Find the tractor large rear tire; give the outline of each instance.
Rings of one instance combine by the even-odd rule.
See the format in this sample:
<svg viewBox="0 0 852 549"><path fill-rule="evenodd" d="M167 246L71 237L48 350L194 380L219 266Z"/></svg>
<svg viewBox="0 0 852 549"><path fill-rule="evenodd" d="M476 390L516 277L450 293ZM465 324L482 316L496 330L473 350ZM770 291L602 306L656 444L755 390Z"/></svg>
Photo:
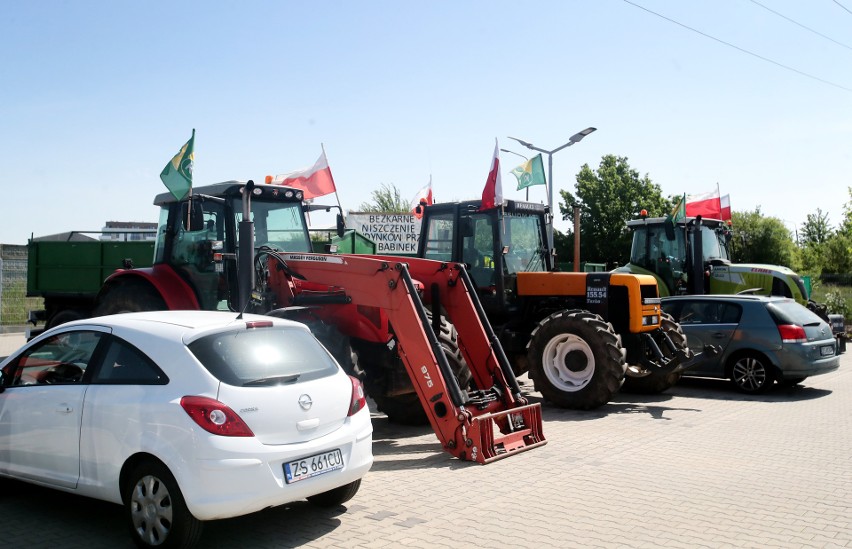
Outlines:
<svg viewBox="0 0 852 549"><path fill-rule="evenodd" d="M530 367L530 376L537 390L549 401L560 407L574 409L592 409L607 403L618 390L623 382L626 368L625 355L620 336L615 333L611 325L599 316L583 310L565 310L553 314L542 320L533 331L527 348Z"/></svg>
<svg viewBox="0 0 852 549"><path fill-rule="evenodd" d="M405 425L428 425L429 421L416 392L406 392L398 394L388 394L388 384L378 384L383 389L370 394L380 411L386 414L390 422ZM436 335L459 385L464 391L470 384L472 375L459 349L457 331L451 323L442 317L441 328ZM372 370L378 364L387 375L408 376L405 366L396 353L385 346L365 346L355 346L358 366L365 370ZM431 314L427 312L431 323ZM367 383L368 388L374 385ZM370 368L366 363L372 363ZM365 353L366 348L371 350Z"/></svg>
<svg viewBox="0 0 852 549"><path fill-rule="evenodd" d="M130 312L152 311L167 310L166 303L157 291L147 283L139 281L133 281L119 284L110 289L101 298L94 309L93 316L99 316Z"/></svg>
<svg viewBox="0 0 852 549"><path fill-rule="evenodd" d="M621 389L626 392L650 394L656 394L664 392L676 384L682 377L681 371L664 372L654 368L649 375L642 377L634 377L628 374ZM668 335L678 349L687 349L687 339L680 325L668 313L661 313L661 331ZM664 355L669 359L673 354L669 348L657 342Z"/></svg>

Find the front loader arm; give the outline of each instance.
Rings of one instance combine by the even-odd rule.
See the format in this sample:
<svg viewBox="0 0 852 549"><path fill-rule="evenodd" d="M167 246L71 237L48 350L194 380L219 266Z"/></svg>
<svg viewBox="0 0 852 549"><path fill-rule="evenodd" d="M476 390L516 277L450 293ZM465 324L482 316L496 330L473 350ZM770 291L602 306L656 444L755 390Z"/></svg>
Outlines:
<svg viewBox="0 0 852 549"><path fill-rule="evenodd" d="M338 302L380 308L387 316L399 344L399 355L406 368L430 422L445 450L458 458L484 463L545 444L542 432L540 405L528 405L520 394L520 389L498 342L485 318L463 266L422 259L373 256L281 253L288 269L304 278L313 287L323 284ZM478 390L468 391L459 387L426 314L424 302L432 304L434 312L444 312L459 332L459 344ZM286 306L298 304L300 283L294 283L289 274L269 263L270 283Z"/></svg>

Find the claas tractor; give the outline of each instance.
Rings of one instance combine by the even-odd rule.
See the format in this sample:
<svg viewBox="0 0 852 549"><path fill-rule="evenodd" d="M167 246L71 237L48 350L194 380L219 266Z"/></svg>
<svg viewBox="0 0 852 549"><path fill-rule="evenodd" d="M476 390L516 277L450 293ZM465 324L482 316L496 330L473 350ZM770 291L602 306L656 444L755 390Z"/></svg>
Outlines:
<svg viewBox="0 0 852 549"><path fill-rule="evenodd" d="M722 220L699 216L682 218L676 222L670 217L647 217L644 209L641 218L626 222L632 234L632 243L629 264L617 268L614 272L652 275L657 281L661 296L684 295L751 293L761 295L774 295L792 298L831 324L831 317L826 305L810 299L802 277L788 267L777 265L732 262L729 246L734 236L731 226ZM842 329L835 331L839 349L845 349L845 335Z"/></svg>
<svg viewBox="0 0 852 549"><path fill-rule="evenodd" d="M539 404L529 404L478 302L474 287L463 265L422 259L323 254L313 254L305 214L322 206L305 204L301 190L277 185L232 181L195 188L189 198L177 200L168 192L154 198L161 211L152 267L119 269L105 281L96 299L95 315L147 310L200 309L258 313L304 321L348 373L361 379L368 394L392 420L430 423L445 450L460 459L485 463L545 444ZM342 215L338 215L338 228L342 232Z"/></svg>
<svg viewBox="0 0 852 549"><path fill-rule="evenodd" d="M576 409L592 409L607 403L623 384L636 391L659 392L668 389L679 379L683 363L691 356L681 327L661 310L656 280L650 275L560 272L555 268L555 254L547 246L546 225L549 207L539 204L509 200L502 207L482 209L480 201L442 203L424 206L418 252L418 257L465 264L487 316L517 376L527 373L545 399L560 407Z"/></svg>

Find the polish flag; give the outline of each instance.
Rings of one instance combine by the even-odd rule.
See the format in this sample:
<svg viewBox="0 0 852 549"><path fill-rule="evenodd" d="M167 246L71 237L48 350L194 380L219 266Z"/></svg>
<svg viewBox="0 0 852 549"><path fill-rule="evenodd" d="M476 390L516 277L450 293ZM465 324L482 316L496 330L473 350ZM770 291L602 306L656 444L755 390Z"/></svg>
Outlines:
<svg viewBox="0 0 852 549"><path fill-rule="evenodd" d="M687 196L686 204L685 208L687 217L695 217L700 215L705 218L720 219L721 215L721 205L718 187L716 190L708 193Z"/></svg>
<svg viewBox="0 0 852 549"><path fill-rule="evenodd" d="M305 200L311 199L337 192L330 169L328 165L324 150L312 168L296 171L282 175L278 175L273 179L272 183L281 185L294 187L303 190Z"/></svg>
<svg viewBox="0 0 852 549"><path fill-rule="evenodd" d="M499 147L496 137L495 139L495 148L490 170L482 195L480 211L496 207L503 204L503 199L502 182L500 170Z"/></svg>
<svg viewBox="0 0 852 549"><path fill-rule="evenodd" d="M417 194L410 204L412 213L416 218L421 219L424 212L422 206L433 204L432 181L430 174L429 183L419 190ZM420 206L418 213L418 206Z"/></svg>
<svg viewBox="0 0 852 549"><path fill-rule="evenodd" d="M729 221L732 219L731 214L730 198L729 195L725 195L720 198L721 210L721 219L724 221Z"/></svg>

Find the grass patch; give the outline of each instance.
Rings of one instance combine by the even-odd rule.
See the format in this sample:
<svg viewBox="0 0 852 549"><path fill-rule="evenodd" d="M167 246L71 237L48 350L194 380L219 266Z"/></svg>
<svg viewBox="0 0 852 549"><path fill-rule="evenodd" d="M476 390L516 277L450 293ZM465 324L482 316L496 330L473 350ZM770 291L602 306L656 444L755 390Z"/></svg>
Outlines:
<svg viewBox="0 0 852 549"><path fill-rule="evenodd" d="M29 310L44 309L43 297L26 297L26 281L24 280L6 282L0 290L0 318L0 324L5 326L26 324Z"/></svg>

